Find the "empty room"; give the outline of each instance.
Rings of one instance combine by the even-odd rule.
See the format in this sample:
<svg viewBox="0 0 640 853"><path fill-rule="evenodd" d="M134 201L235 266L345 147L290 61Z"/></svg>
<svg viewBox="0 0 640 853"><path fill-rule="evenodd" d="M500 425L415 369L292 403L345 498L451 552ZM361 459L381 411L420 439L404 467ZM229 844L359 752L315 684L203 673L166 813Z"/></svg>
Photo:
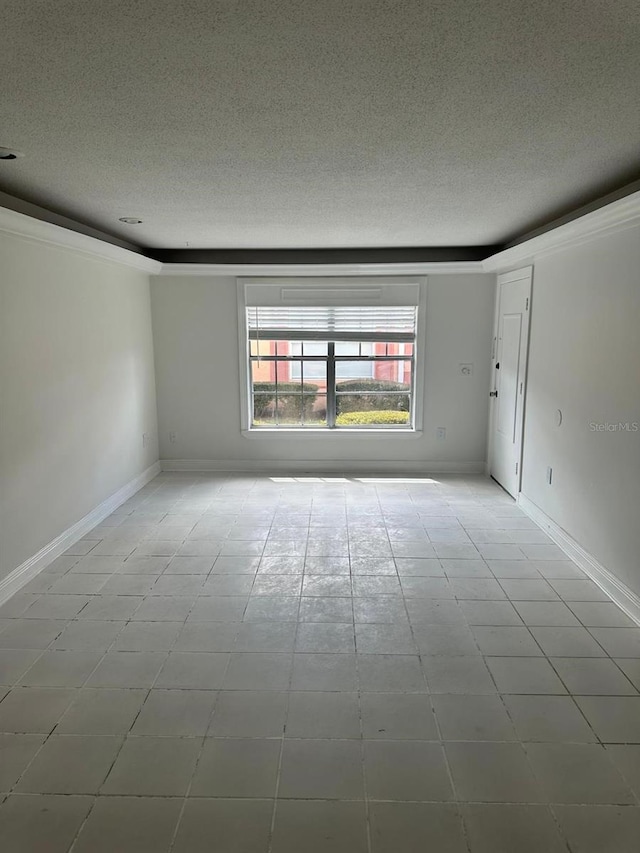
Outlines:
<svg viewBox="0 0 640 853"><path fill-rule="evenodd" d="M149 3L4 0L0 38L0 850L15 853L638 853L640 840L640 6L630 0L478 0L155 0Z"/></svg>

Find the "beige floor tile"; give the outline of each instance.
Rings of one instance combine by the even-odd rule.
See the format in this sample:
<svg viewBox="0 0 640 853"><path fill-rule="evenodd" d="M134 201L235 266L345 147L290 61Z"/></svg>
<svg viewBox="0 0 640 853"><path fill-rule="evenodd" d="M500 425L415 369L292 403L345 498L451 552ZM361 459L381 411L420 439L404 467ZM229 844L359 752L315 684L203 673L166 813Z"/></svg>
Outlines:
<svg viewBox="0 0 640 853"><path fill-rule="evenodd" d="M46 739L44 735L24 734L0 734L0 792L9 792L23 773Z"/></svg>
<svg viewBox="0 0 640 853"><path fill-rule="evenodd" d="M12 795L0 807L0 835L4 848L12 853L66 853L90 809L93 801L90 796L40 796Z"/></svg>
<svg viewBox="0 0 640 853"><path fill-rule="evenodd" d="M159 688L193 689L210 690L218 689L222 686L230 656L225 653L193 652L183 652L173 651L169 655L154 685Z"/></svg>
<svg viewBox="0 0 640 853"><path fill-rule="evenodd" d="M576 742L581 743L594 742L598 739L571 697L564 696L506 695L502 698L514 723L518 736L522 741L555 742Z"/></svg>
<svg viewBox="0 0 640 853"><path fill-rule="evenodd" d="M91 735L124 735L128 733L142 706L148 691L144 689L128 689L84 688L76 692L76 697L60 720L56 728L56 734Z"/></svg>
<svg viewBox="0 0 640 853"><path fill-rule="evenodd" d="M182 800L169 798L127 797L98 797L86 822L74 846L74 853L127 853L165 853L169 850L182 807Z"/></svg>
<svg viewBox="0 0 640 853"><path fill-rule="evenodd" d="M441 695L433 695L432 700L440 732L443 740L481 741L512 741L517 739L516 733L501 698L496 695Z"/></svg>
<svg viewBox="0 0 640 853"><path fill-rule="evenodd" d="M598 744L556 743L532 743L526 745L526 752L535 774L546 793L549 802L558 803L593 804L635 804L635 799L630 789L610 760L603 746Z"/></svg>
<svg viewBox="0 0 640 853"><path fill-rule="evenodd" d="M125 742L102 788L104 794L152 796L185 796L195 768L203 738L151 737L132 737Z"/></svg>
<svg viewBox="0 0 640 853"><path fill-rule="evenodd" d="M366 814L364 803L354 802L279 800L276 809L274 830L271 849L272 853L298 853L302 850L312 853L368 853L367 837Z"/></svg>
<svg viewBox="0 0 640 853"><path fill-rule="evenodd" d="M175 690L151 689L131 729L132 735L144 735L178 737L183 736L204 736L207 732L218 694L212 690Z"/></svg>
<svg viewBox="0 0 640 853"><path fill-rule="evenodd" d="M285 799L364 799L361 743L357 741L341 740L292 740L284 741L278 796Z"/></svg>
<svg viewBox="0 0 640 853"><path fill-rule="evenodd" d="M441 853L467 853L462 822L456 806L443 804L374 802L370 806L371 834L371 845L372 853L396 853L401 838L403 853L424 853L430 849Z"/></svg>
<svg viewBox="0 0 640 853"><path fill-rule="evenodd" d="M287 692L265 691L248 691L233 690L219 692L213 717L210 724L209 735L217 737L235 737L258 738L281 737L284 732L287 710L288 696Z"/></svg>
<svg viewBox="0 0 640 853"><path fill-rule="evenodd" d="M193 780L190 792L192 796L254 798L269 798L275 795L281 745L281 740L275 739L207 738Z"/></svg>
<svg viewBox="0 0 640 853"><path fill-rule="evenodd" d="M446 801L454 798L446 767L442 746L438 743L409 741L378 741L365 741L365 768L367 796L374 800L423 801Z"/></svg>
<svg viewBox="0 0 640 853"><path fill-rule="evenodd" d="M399 693L362 693L360 697L363 735L367 739L420 740L436 740L438 736L434 714L428 696L423 694Z"/></svg>
<svg viewBox="0 0 640 853"><path fill-rule="evenodd" d="M472 804L463 806L462 810L470 853L543 853L566 853L567 848L550 811L547 806L537 805Z"/></svg>
<svg viewBox="0 0 640 853"><path fill-rule="evenodd" d="M545 802L545 794L534 777L522 746L517 743L450 742L445 744L446 753L458 799L465 801L490 802L534 803Z"/></svg>
<svg viewBox="0 0 640 853"><path fill-rule="evenodd" d="M358 693L340 692L309 692L294 692L290 693L286 730L287 737L298 738L361 738Z"/></svg>
<svg viewBox="0 0 640 853"><path fill-rule="evenodd" d="M20 679L20 685L39 687L81 687L99 663L103 656L101 652L74 650L56 650L52 651L45 651L28 671Z"/></svg>
<svg viewBox="0 0 640 853"><path fill-rule="evenodd" d="M122 737L57 735L53 734L46 742L24 774L16 787L16 791L24 793L88 794L96 794L102 785L122 745Z"/></svg>
<svg viewBox="0 0 640 853"><path fill-rule="evenodd" d="M136 688L151 687L155 681L167 656L166 652L147 651L143 652L110 651L103 658L86 683L87 687L109 687Z"/></svg>
<svg viewBox="0 0 640 853"><path fill-rule="evenodd" d="M558 805L553 807L561 828L568 840L572 851L579 853L637 853L640 830L640 808L634 807L606 806L578 806Z"/></svg>
<svg viewBox="0 0 640 853"><path fill-rule="evenodd" d="M271 800L233 799L191 799L186 802L184 812L181 817L172 853L211 853L212 850L245 851L252 853L267 853L268 849L273 808L273 804Z"/></svg>
<svg viewBox="0 0 640 853"><path fill-rule="evenodd" d="M49 734L77 694L77 690L69 688L56 688L16 687L7 694L0 704L0 732L17 733L38 733Z"/></svg>

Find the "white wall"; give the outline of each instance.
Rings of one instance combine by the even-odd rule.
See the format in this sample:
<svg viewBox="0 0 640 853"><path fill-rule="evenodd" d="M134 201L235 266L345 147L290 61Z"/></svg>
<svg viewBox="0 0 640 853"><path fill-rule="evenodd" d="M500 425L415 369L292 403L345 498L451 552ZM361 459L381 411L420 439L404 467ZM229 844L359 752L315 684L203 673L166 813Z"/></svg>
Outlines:
<svg viewBox="0 0 640 853"><path fill-rule="evenodd" d="M435 275L428 278L425 407L424 435L420 438L396 437L366 438L333 434L316 438L246 438L241 435L240 414L236 280L231 277L152 277L152 304L159 412L160 452L162 460L204 461L212 467L281 470L285 464L307 463L331 470L368 465L378 469L391 462L397 469L482 470L485 458L492 321L495 276L491 275ZM459 362L474 362L474 375L468 379L459 374ZM446 426L447 440L435 440L436 426ZM169 431L176 433L176 443L169 443Z"/></svg>
<svg viewBox="0 0 640 853"><path fill-rule="evenodd" d="M0 580L157 460L157 423L148 275L113 262L92 258L79 252L0 233ZM142 433L149 433L149 444L143 448Z"/></svg>
<svg viewBox="0 0 640 853"><path fill-rule="evenodd" d="M604 566L640 595L640 432L592 431L591 423L640 422L640 228L596 238L576 248L567 249L534 262L528 389L526 405L522 492ZM553 468L552 486L545 483L547 465ZM556 409L563 411L562 426L555 426Z"/></svg>

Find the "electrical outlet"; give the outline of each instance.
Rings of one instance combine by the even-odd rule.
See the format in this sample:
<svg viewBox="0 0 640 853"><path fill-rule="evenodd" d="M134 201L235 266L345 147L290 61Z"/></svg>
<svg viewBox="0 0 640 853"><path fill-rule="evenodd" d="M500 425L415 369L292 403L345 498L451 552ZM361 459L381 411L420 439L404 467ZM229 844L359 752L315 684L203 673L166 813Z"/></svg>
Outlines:
<svg viewBox="0 0 640 853"><path fill-rule="evenodd" d="M175 431L170 431L169 434L169 439L170 443L176 443L177 439L177 435Z"/></svg>
<svg viewBox="0 0 640 853"><path fill-rule="evenodd" d="M436 438L439 440L445 440L446 438L446 428L444 427L437 427L436 430Z"/></svg>
<svg viewBox="0 0 640 853"><path fill-rule="evenodd" d="M473 375L473 363L459 363L459 370L460 374L466 377L469 377Z"/></svg>
<svg viewBox="0 0 640 853"><path fill-rule="evenodd" d="M551 485L552 481L552 467L547 467L546 472L546 480L547 484Z"/></svg>

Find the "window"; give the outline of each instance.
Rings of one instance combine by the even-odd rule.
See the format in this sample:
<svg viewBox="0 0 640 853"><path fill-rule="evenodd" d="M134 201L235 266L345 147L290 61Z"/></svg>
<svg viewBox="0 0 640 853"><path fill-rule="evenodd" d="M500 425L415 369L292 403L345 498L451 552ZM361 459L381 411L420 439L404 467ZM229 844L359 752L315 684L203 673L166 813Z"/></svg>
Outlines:
<svg viewBox="0 0 640 853"><path fill-rule="evenodd" d="M415 432L419 427L417 336L421 311L419 282L402 280L355 286L353 280L347 279L343 285L322 281L302 282L255 280L239 283L239 304L243 345L242 368L246 375L243 426L253 433L287 430L324 430L343 433L368 431Z"/></svg>
<svg viewBox="0 0 640 853"><path fill-rule="evenodd" d="M373 362L360 362L338 361L336 365L336 379L374 379L374 367ZM373 343L344 341L335 344L335 356L373 356ZM327 342L306 342L290 341L290 354L302 356L302 347L304 346L305 355L327 356ZM323 378L324 365L314 365L311 361L305 368L304 374L306 379L314 379ZM291 379L301 379L301 362L291 361Z"/></svg>

